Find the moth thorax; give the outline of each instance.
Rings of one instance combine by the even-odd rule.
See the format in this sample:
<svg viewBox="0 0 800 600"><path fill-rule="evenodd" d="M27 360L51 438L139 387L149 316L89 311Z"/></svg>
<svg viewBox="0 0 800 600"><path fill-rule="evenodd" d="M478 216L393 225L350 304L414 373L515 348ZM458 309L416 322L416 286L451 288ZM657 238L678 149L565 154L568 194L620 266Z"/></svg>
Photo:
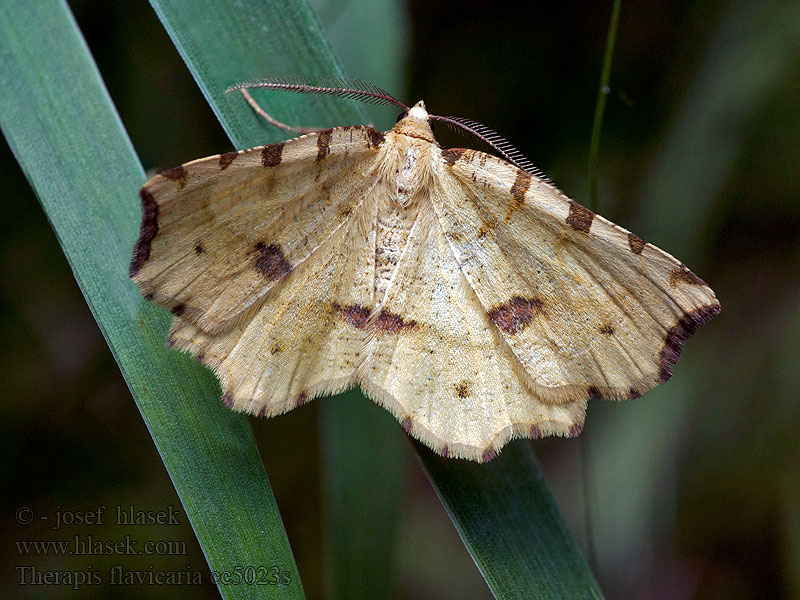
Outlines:
<svg viewBox="0 0 800 600"><path fill-rule="evenodd" d="M421 194L427 189L429 176L428 160L426 149L417 144L410 144L400 153L398 166L395 179L396 197L397 201L401 206L406 207L419 200Z"/></svg>

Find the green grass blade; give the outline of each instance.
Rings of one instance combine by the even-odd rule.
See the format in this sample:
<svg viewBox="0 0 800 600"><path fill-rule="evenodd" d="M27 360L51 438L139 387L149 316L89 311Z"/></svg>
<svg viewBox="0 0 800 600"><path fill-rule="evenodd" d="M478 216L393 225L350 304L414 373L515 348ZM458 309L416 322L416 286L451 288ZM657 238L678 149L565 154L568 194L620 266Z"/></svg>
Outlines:
<svg viewBox="0 0 800 600"><path fill-rule="evenodd" d="M220 585L224 598L304 598L302 588L277 508L246 419L221 407L218 387L212 375L179 353L166 350L164 342L170 319L165 312L144 302L126 274L132 246L137 236L140 217L136 194L145 176L67 6L56 0L33 2L10 0L0 6L0 126L50 220L83 293L118 362L178 492L212 570L275 566L287 573L288 585Z"/></svg>
<svg viewBox="0 0 800 600"><path fill-rule="evenodd" d="M570 534L547 487L529 443L515 442L506 447L497 459L485 465L442 458L421 445L416 444L423 465L464 542L496 598L508 599L589 598L603 597L576 543Z"/></svg>
<svg viewBox="0 0 800 600"><path fill-rule="evenodd" d="M239 149L285 139L287 133L270 126L253 112L238 93L224 94L225 89L233 83L277 75L314 75L337 76L343 74L313 15L303 2L247 0L235 3L220 3L213 0L152 0L153 7L229 136ZM393 419L369 403L357 392L319 401L321 435L324 441L323 452L328 587L333 598L392 596L393 537L400 500L399 488L402 482L405 437ZM273 115L290 124L326 126L369 122L362 105L324 96L301 95L282 92L261 95L256 90L253 95L266 104ZM392 121L395 110L387 113Z"/></svg>
<svg viewBox="0 0 800 600"><path fill-rule="evenodd" d="M237 147L246 148L287 138L286 132L271 126L253 112L238 93L225 94L226 88L235 83L272 76L320 75L339 76L341 71L312 13L304 3L293 0L245 0L235 3L220 3L213 0L151 0L151 4L220 122ZM329 97L278 92L267 96L254 92L256 99L269 98L269 110L280 120L286 123L305 126L325 125L363 122L366 116L360 104Z"/></svg>
<svg viewBox="0 0 800 600"><path fill-rule="evenodd" d="M402 466L406 452L404 436L391 415L365 398L360 392L354 390L326 402L336 403L323 412L321 421L324 444L323 475L327 498L326 521L329 561L326 585L330 598L394 598L395 560L394 548L404 482Z"/></svg>

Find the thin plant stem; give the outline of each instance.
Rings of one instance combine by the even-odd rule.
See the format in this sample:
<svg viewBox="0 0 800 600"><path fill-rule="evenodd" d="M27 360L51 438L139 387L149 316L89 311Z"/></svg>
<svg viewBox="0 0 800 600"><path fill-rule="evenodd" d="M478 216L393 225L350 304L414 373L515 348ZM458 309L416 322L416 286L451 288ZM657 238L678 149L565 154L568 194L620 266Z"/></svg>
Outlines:
<svg viewBox="0 0 800 600"><path fill-rule="evenodd" d="M580 437L581 473L582 492L584 509L584 524L586 540L587 560L591 569L599 580L598 563L595 548L590 499L592 496L591 489L590 458L591 452L590 448L591 444L588 434L588 430L585 430Z"/></svg>
<svg viewBox="0 0 800 600"><path fill-rule="evenodd" d="M600 139L607 96L610 91L609 84L613 53L621 5L621 0L614 0L602 66L601 77L595 109L591 137L588 174L589 187L587 207L594 211L597 211L598 195L598 168Z"/></svg>
<svg viewBox="0 0 800 600"><path fill-rule="evenodd" d="M610 90L609 86L610 74L621 5L621 0L614 0L604 54L600 81L594 115L589 155L588 179L589 185L587 207L597 212L598 200L598 168L600 139L607 96ZM591 508L592 492L591 488L590 441L586 431L580 438L580 444L582 468L581 470L585 529L587 544L587 559L592 570L599 576L592 523Z"/></svg>

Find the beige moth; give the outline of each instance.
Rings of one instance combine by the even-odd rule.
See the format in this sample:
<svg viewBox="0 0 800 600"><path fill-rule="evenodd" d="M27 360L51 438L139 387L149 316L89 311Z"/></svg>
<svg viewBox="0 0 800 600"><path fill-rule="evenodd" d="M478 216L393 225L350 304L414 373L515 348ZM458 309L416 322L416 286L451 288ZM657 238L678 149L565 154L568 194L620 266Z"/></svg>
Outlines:
<svg viewBox="0 0 800 600"><path fill-rule="evenodd" d="M231 89L259 87L351 97L402 107L396 126L383 133L364 125L319 130L284 142L195 160L155 175L141 189L142 221L129 272L145 297L169 309L175 317L167 343L209 366L220 380L226 407L264 417L282 414L319 396L337 393L357 385L375 402L390 411L406 431L442 455L488 462L512 437L575 436L582 430L588 398L634 399L669 379L686 340L721 308L710 287L674 257L566 197L507 142L485 126L463 119L430 115L422 101L409 108L375 85L349 81L272 80L238 85ZM441 149L430 124L438 120L469 131L496 149L504 158L464 148Z"/></svg>

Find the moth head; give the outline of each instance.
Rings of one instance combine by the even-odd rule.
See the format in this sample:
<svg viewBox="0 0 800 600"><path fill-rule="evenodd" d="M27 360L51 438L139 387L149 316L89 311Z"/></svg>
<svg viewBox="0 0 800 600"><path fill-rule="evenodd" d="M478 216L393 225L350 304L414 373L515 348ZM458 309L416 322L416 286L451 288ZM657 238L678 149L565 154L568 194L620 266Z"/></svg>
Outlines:
<svg viewBox="0 0 800 600"><path fill-rule="evenodd" d="M426 140L430 142L435 142L428 113L422 100L420 100L404 114L401 115L392 131L396 133Z"/></svg>
<svg viewBox="0 0 800 600"><path fill-rule="evenodd" d="M407 116L412 119L419 121L428 121L428 113L425 107L424 101L420 100L409 110Z"/></svg>

